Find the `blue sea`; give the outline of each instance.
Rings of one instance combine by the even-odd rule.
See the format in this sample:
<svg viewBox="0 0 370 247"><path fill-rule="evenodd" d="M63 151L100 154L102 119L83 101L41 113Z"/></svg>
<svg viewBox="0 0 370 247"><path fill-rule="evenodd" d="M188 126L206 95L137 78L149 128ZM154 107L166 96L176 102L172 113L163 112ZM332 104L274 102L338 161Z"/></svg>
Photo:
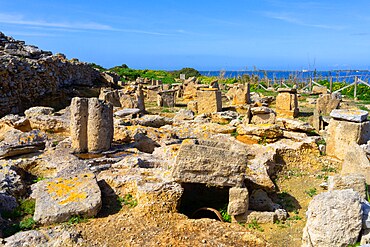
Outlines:
<svg viewBox="0 0 370 247"><path fill-rule="evenodd" d="M259 70L257 71L225 71L224 77L229 78L236 78L244 74L253 75L257 75L261 79L266 77L271 80L277 80L286 79L284 80L292 79L300 81L306 81L310 78L316 81L323 80L328 80L332 77L333 82L342 82L353 83L355 76L364 81L367 82L370 80L370 71L366 70L349 70L327 71L281 71L267 70L265 71ZM205 76L219 76L221 71L200 71L201 74Z"/></svg>

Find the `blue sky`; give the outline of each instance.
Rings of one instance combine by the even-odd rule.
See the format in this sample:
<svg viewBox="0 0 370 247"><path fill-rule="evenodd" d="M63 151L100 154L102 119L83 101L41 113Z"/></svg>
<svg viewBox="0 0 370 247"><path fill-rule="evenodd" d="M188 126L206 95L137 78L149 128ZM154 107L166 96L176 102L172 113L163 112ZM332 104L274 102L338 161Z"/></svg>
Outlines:
<svg viewBox="0 0 370 247"><path fill-rule="evenodd" d="M286 70L315 69L321 70L334 69L370 69L370 1L366 0L349 1L345 0L310 1L284 0L215 0L211 1L193 0L182 1L170 0L158 0L154 1L144 0L99 1L93 0L86 1L70 0L57 1L47 0L24 1L18 0L0 0L0 31L19 40L25 40L27 44L34 44L42 49L66 54L68 58L78 58L82 61L94 62L108 68L125 63L133 68L164 69L170 70L185 67L193 67L199 70L215 70L226 69L241 70L257 68L262 69L282 69Z"/></svg>

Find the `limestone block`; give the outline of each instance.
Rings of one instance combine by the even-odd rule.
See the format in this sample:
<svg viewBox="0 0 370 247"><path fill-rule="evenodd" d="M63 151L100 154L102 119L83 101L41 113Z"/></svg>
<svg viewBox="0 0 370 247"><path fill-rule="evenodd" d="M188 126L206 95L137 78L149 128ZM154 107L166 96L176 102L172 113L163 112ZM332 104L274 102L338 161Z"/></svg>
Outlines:
<svg viewBox="0 0 370 247"><path fill-rule="evenodd" d="M277 138L283 136L283 132L278 125L272 124L256 124L258 125L250 124L242 124L237 127L237 133L240 135L253 135L261 137L270 138Z"/></svg>
<svg viewBox="0 0 370 247"><path fill-rule="evenodd" d="M259 114L255 114L252 116L251 123L254 124L274 124L276 121L276 113L272 112L273 113Z"/></svg>
<svg viewBox="0 0 370 247"><path fill-rule="evenodd" d="M332 112L331 111L338 108L340 104L341 100L341 99L335 96L335 94L322 94L317 100L315 109L316 108L318 115L328 115Z"/></svg>
<svg viewBox="0 0 370 247"><path fill-rule="evenodd" d="M363 110L357 110L339 109L333 109L335 110L331 111L330 116L336 119L341 120L349 121L354 122L359 122L359 123L363 122L367 120L368 112Z"/></svg>
<svg viewBox="0 0 370 247"><path fill-rule="evenodd" d="M172 175L177 182L184 183L197 183L208 184L214 186L239 186L243 184L244 176L248 162L248 155L242 153L232 152L226 149L203 145L196 144L190 141L184 141L180 148L178 155L176 158L175 165Z"/></svg>
<svg viewBox="0 0 370 247"><path fill-rule="evenodd" d="M249 199L248 189L244 188L238 188L234 187L229 190L229 195L228 214L233 216L242 214L246 213L248 209Z"/></svg>
<svg viewBox="0 0 370 247"><path fill-rule="evenodd" d="M327 92L327 87L323 86L313 86L312 89L312 93L315 94L326 94Z"/></svg>
<svg viewBox="0 0 370 247"><path fill-rule="evenodd" d="M351 122L347 121L342 121L334 119L331 119L329 123L328 132L328 137L326 141L327 145L326 151L327 155L336 157L343 160L347 152L351 147L353 142L360 144L366 143L370 138L370 120L362 123Z"/></svg>
<svg viewBox="0 0 370 247"><path fill-rule="evenodd" d="M198 114L206 113L210 113L222 111L222 97L221 92L216 89L209 88L211 89L207 90L205 89L201 90L197 90L197 96Z"/></svg>
<svg viewBox="0 0 370 247"><path fill-rule="evenodd" d="M328 190L330 191L337 190L352 189L360 194L363 199L366 199L366 185L365 176L361 174L350 174L346 175L339 175L329 176L328 181Z"/></svg>
<svg viewBox="0 0 370 247"><path fill-rule="evenodd" d="M281 92L277 95L276 100L276 112L279 117L285 117L292 118L297 117L299 112L298 107L298 102L297 93Z"/></svg>
<svg viewBox="0 0 370 247"><path fill-rule="evenodd" d="M82 173L72 177L58 178L40 181L37 185L35 195L36 199L34 219L42 224L49 224L67 221L72 215L80 215L86 217L90 217L94 216L99 212L102 203L101 198L101 192L96 180L95 175L91 173Z"/></svg>
<svg viewBox="0 0 370 247"><path fill-rule="evenodd" d="M356 143L352 143L352 145L348 146L348 149L345 154L344 160L342 166L341 174L345 175L348 174L360 174L364 176L365 176L366 182L366 183L370 184L370 162L367 156L365 151L357 144Z"/></svg>

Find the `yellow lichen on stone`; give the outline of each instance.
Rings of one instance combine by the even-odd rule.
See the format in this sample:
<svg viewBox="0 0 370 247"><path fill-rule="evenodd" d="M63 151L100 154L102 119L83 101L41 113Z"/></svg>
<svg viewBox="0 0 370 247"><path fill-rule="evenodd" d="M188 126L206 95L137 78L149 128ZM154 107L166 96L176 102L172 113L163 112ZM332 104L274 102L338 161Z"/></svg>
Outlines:
<svg viewBox="0 0 370 247"><path fill-rule="evenodd" d="M85 192L81 192L80 190L83 186L83 179L76 177L69 179L59 178L54 181L48 182L47 185L47 190L48 192L54 200L58 201L58 203L62 205L67 203L76 202L83 199L87 198L87 193ZM83 177L88 178L92 176L88 174L87 174Z"/></svg>

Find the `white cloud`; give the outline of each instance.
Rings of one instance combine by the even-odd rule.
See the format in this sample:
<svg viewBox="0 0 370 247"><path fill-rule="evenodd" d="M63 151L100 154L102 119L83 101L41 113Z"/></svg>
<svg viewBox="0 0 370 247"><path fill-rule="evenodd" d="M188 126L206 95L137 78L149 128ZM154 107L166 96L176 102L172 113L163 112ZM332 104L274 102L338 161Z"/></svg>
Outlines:
<svg viewBox="0 0 370 247"><path fill-rule="evenodd" d="M318 24L310 23L306 22L287 13L280 13L268 12L264 12L263 15L269 18L270 18L283 21L297 25L309 27L325 29L336 30L336 31L343 30L347 27L346 26L332 25L322 24Z"/></svg>
<svg viewBox="0 0 370 247"><path fill-rule="evenodd" d="M10 14L0 13L0 23L25 26L43 28L53 29L57 31L71 31L82 30L89 31L87 30L100 31L114 31L119 32L134 33L152 35L163 35L165 36L170 34L160 32L150 31L135 29L121 29L115 28L109 25L99 23L91 22L51 22L43 20L33 20L25 19L22 15L18 15Z"/></svg>

